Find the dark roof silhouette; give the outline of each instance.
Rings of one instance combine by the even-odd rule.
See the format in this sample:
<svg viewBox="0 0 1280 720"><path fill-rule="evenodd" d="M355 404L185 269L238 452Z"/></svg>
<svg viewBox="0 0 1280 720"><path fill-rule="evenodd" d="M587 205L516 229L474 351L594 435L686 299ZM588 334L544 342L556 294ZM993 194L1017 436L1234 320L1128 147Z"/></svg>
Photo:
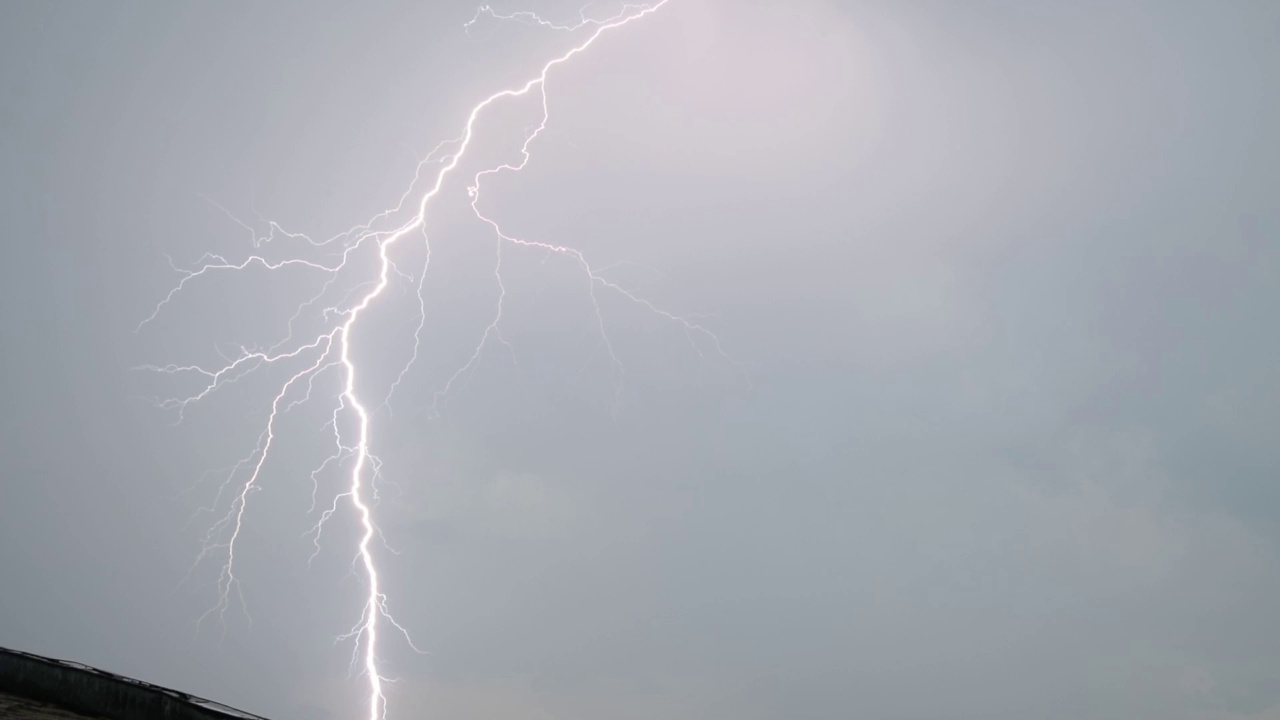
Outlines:
<svg viewBox="0 0 1280 720"><path fill-rule="evenodd" d="M15 720L266 720L260 717L178 691L127 678L77 663L48 658L19 651L0 648L0 717Z"/></svg>

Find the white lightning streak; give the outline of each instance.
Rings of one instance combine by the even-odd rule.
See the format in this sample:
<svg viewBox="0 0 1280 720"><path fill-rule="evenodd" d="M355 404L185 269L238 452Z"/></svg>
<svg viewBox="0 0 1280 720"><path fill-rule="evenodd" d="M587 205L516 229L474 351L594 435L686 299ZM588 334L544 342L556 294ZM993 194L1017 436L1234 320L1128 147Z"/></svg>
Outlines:
<svg viewBox="0 0 1280 720"><path fill-rule="evenodd" d="M288 321L285 337L265 351L245 349L216 369L194 364L146 365L143 369L202 380L195 393L157 403L182 415L188 406L257 370L302 366L286 377L272 399L266 425L253 452L232 467L215 501L215 508L230 484L243 473L249 475L232 494L229 512L209 529L198 561L216 549L226 548L226 561L218 580L219 602L204 615L215 613L224 621L233 590L245 604L234 565L249 496L260 487L263 471L276 439L277 422L282 415L313 398L318 376L342 373L332 412L332 454L310 473L312 488L311 511L316 510L317 476L328 468L350 466L345 487L320 514L311 532L317 554L323 525L338 511L340 501L349 501L360 527L352 567L358 567L366 584L364 604L357 623L338 640L353 639L352 666L360 665L368 684L368 720L382 720L386 715L384 684L391 681L377 667L380 620L403 633L410 647L417 649L402 626L391 617L371 542L382 534L374 517L381 463L371 451L371 425L375 411L386 408L395 390L417 359L426 312L423 291L432 249L426 234L429 208L472 145L477 119L498 102L530 95L537 89L542 119L521 145L519 161L476 172L468 189L473 215L494 233L499 253L493 269L499 285L497 312L468 361L451 376L435 399L447 395L457 379L470 371L491 338L506 344L499 329L506 292L502 278L502 246L526 247L568 258L585 273L601 342L611 361L616 406L622 387L622 365L608 336L596 295L598 288L618 293L628 300L683 327L685 333L706 335L720 356L727 358L714 334L688 318L670 313L604 277L601 270L592 267L580 251L562 245L513 237L481 209L482 185L489 176L522 171L530 160L530 147L548 125L549 107L546 86L550 72L590 48L602 35L654 13L670 0L658 0L648 5L627 4L611 19L588 19L585 6L577 23L557 24L526 12L503 15L484 5L464 27L468 31L484 15L570 33L586 32L577 44L545 64L524 84L495 92L473 106L459 136L438 146L416 165L413 180L394 207L329 239L316 240L268 221L268 233L263 237L220 205L213 204L253 234L253 248L263 248L280 239L301 241L327 255L326 262L292 257L276 261L255 253L238 263L207 253L192 270L179 270L181 278L137 328L148 326L187 286L217 273L259 268L268 272L292 268L327 276L319 291L300 305ZM362 318L390 286L394 275L417 285L420 319L415 331L412 355L379 405L369 405L357 390L362 373L353 353ZM325 329L305 340L295 341L295 323L322 300L349 268L353 255L368 243L376 245L377 275L347 289L347 297L317 311ZM419 232L426 250L426 262L416 279L398 268L390 253L401 240ZM430 164L438 164L429 188L418 198L414 214L392 231L375 231L375 224L401 214ZM340 416L354 419L354 437L348 438Z"/></svg>

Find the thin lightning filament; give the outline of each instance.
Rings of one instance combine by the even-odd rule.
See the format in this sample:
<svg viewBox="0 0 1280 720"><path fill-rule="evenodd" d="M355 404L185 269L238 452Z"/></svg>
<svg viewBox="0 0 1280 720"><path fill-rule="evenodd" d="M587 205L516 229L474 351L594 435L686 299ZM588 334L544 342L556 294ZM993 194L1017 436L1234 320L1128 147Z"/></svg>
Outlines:
<svg viewBox="0 0 1280 720"><path fill-rule="evenodd" d="M475 173L467 187L473 217L490 229L500 246L494 270L500 289L496 314L469 359L445 383L437 398L448 394L456 380L469 373L491 338L504 343L499 332L506 291L502 284L501 247L528 248L567 259L585 274L602 344L613 368L615 399L621 390L621 363L607 334L596 291L612 292L682 328L692 338L697 335L726 360L717 336L688 318L670 313L605 277L581 252L560 244L514 237L480 207L484 181L495 174L520 172L530 160L530 148L549 121L548 75L586 51L604 35L654 14L670 1L659 0L648 5L624 5L617 16L590 20L584 9L576 23L551 23L532 13L501 14L484 5L466 25L467 32L484 16L580 35L576 45L543 65L523 84L493 93L472 107L458 137L440 145L418 164L413 181L395 206L362 224L322 241L287 231L272 221L266 237L253 236L256 249L284 240L299 242L321 258L293 257L273 261L263 252L236 262L208 253L191 270L180 270L180 279L139 325L140 330L157 319L181 292L212 276L251 270L308 273L326 277L320 291L299 305L289 322L286 336L267 350L243 348L216 367L189 364L147 365L142 369L197 379L198 390L186 396L158 401L159 406L182 415L191 405L259 370L289 367L270 400L266 424L253 451L230 468L214 504L217 508L227 494L230 510L208 529L197 562L214 553L226 553L217 584L218 601L200 620L215 614L224 627L233 596L246 609L236 568L250 496L259 488L276 442L280 416L312 399L317 383L330 376L341 388L331 399L332 453L310 474L313 481L327 468L349 466L344 489L320 515L312 532L317 553L325 522L340 510L341 501L349 503L359 526L352 560L365 582L364 604L357 623L339 639L353 641L352 663L367 682L367 718L381 720L387 715L386 676L379 668L379 644L387 627L396 630L415 651L414 642L390 613L373 542L382 538L375 517L381 462L371 451L374 415L383 408L418 357L426 305L422 290L431 260L426 228L433 204L476 140L477 119L504 100L533 96L540 104L541 120L520 146L518 162L503 164ZM358 389L365 375L357 359L361 319L384 296L396 277L414 282L420 313L411 357L384 397L374 402ZM416 278L400 269L393 258L393 250L409 237L423 240L427 259ZM353 284L339 301L325 300L342 279L361 268L353 259L360 251L376 249L375 273ZM321 320L324 328L302 339L295 337L297 322L313 315ZM413 214L391 230L375 230L378 223L401 215L408 204ZM437 165L420 196L409 202L430 166Z"/></svg>

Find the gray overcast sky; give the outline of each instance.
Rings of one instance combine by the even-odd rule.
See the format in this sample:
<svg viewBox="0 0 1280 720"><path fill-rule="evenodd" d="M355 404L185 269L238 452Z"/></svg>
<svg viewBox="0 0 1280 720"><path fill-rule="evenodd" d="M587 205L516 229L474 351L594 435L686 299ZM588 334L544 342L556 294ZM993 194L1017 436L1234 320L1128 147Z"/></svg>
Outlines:
<svg viewBox="0 0 1280 720"><path fill-rule="evenodd" d="M373 427L387 480L378 511L392 553L378 549L393 610L429 655L385 639L391 717L728 720L875 718L1274 720L1280 717L1280 381L1275 311L1280 305L1280 3L1263 0L967 0L674 0L645 22L613 34L550 78L551 121L525 173L492 181L485 207L517 234L579 247L613 279L668 310L699 316L750 374L751 384L700 340L605 292L600 309L626 375L617 401L582 275L560 258L506 249L503 338L431 413L435 395L475 346L495 308L494 239L466 212L465 177L454 178L429 226L434 247L422 356ZM358 717L365 686L346 671L351 646L333 644L359 615L362 575L351 572L351 513L338 515L310 568L309 471L325 453L321 405L289 414L280 447L247 511L240 571L250 623L234 604L225 624L196 622L217 600L218 556L195 563L218 483L200 476L244 457L261 431L272 375L236 384L189 411L183 424L140 398L190 391L183 381L129 370L140 363L211 363L237 345L270 345L314 277L253 272L195 284L141 333L133 330L177 280L164 255L185 266L209 251L243 258L251 236L210 201L265 233L265 219L325 238L395 203L421 155L457 133L469 107L573 41L557 32L484 20L465 32L470 3L9 3L0 8L0 368L0 645L67 657L283 719ZM409 351L418 305L401 280L369 321L359 353L370 394L384 393ZM470 170L512 159L535 107L511 102L484 119ZM575 2L501 6L571 19Z"/></svg>

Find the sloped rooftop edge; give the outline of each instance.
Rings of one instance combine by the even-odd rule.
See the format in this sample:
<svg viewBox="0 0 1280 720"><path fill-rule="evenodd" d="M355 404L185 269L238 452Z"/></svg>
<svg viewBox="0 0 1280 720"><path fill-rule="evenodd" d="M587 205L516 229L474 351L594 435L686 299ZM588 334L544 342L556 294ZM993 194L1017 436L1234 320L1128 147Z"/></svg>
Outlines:
<svg viewBox="0 0 1280 720"><path fill-rule="evenodd" d="M261 717L179 691L124 677L85 665L0 647L0 692L47 704L60 709L106 720L267 720Z"/></svg>

